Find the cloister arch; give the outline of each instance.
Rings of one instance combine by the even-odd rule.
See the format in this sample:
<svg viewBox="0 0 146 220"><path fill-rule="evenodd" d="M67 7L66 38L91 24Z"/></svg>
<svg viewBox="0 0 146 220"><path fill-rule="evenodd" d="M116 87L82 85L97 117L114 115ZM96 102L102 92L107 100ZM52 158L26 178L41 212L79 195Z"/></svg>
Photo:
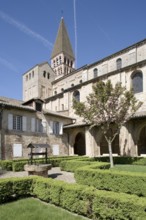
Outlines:
<svg viewBox="0 0 146 220"><path fill-rule="evenodd" d="M146 154L146 125L140 130L139 134L138 143L137 142L138 151L138 155L145 154Z"/></svg>
<svg viewBox="0 0 146 220"><path fill-rule="evenodd" d="M100 153L101 155L105 154L109 154L108 145L108 144L104 136L105 135L103 135L100 142ZM112 143L112 152L113 154L117 154L120 155L119 140L119 135L117 135Z"/></svg>
<svg viewBox="0 0 146 220"><path fill-rule="evenodd" d="M75 139L74 148L74 154L81 155L79 156L86 155L85 139L85 134L81 132L80 132L76 135Z"/></svg>

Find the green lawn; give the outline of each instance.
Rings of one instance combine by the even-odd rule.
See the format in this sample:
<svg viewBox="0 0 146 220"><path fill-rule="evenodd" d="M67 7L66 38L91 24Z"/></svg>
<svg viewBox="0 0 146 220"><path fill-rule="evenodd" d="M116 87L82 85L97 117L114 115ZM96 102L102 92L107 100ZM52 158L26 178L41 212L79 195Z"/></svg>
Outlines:
<svg viewBox="0 0 146 220"><path fill-rule="evenodd" d="M78 216L68 212L62 209L46 203L44 203L36 199L30 198L26 198L28 199L23 199L8 203L4 204L0 206L0 219L3 220L82 220L86 218L79 216Z"/></svg>
<svg viewBox="0 0 146 220"><path fill-rule="evenodd" d="M113 170L126 171L133 172L137 172L146 173L146 166L138 165L115 165L113 169L112 167Z"/></svg>

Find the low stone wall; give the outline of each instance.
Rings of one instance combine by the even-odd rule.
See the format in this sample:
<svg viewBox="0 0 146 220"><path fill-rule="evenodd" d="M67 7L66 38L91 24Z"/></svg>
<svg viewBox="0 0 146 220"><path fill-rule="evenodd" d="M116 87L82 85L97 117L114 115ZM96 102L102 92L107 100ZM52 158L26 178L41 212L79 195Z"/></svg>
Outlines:
<svg viewBox="0 0 146 220"><path fill-rule="evenodd" d="M43 164L33 165L27 164L24 166L24 170L28 172L28 175L37 175L39 176L48 177L48 169L49 171L52 167L52 165L50 164Z"/></svg>

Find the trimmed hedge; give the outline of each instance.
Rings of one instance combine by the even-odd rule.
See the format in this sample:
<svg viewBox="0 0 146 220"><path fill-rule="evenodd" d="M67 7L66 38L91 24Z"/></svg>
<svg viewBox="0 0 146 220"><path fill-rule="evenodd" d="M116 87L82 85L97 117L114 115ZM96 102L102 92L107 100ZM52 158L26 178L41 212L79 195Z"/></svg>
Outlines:
<svg viewBox="0 0 146 220"><path fill-rule="evenodd" d="M93 187L86 187L82 185L74 184L68 184L60 181L56 181L51 179L37 178L34 184L34 189L33 194L44 201L52 203L73 212L86 216L95 220L98 219L125 219L129 220L138 219L146 219L146 198L140 198L134 195L127 195L129 194L110 192L97 190Z"/></svg>
<svg viewBox="0 0 146 220"><path fill-rule="evenodd" d="M112 220L123 219L131 220L138 219L146 219L146 198L140 198L134 195L129 195L122 193L109 192L96 190L94 187L86 187L82 185L65 183L62 181L58 181L51 179L40 177L28 177L26 178L22 178L0 179L0 202L2 203L12 199L13 197L18 198L24 196L28 196L32 195L46 202L49 202L59 206L73 212L86 216L95 220L106 219L114 219Z"/></svg>
<svg viewBox="0 0 146 220"><path fill-rule="evenodd" d="M0 204L6 202L13 200L20 197L24 197L28 196L32 194L32 184L35 178L36 177L27 177L25 178L14 178L0 179Z"/></svg>
<svg viewBox="0 0 146 220"><path fill-rule="evenodd" d="M105 163L92 161L78 160L71 160L67 161L62 161L60 164L61 171L62 170L71 172L75 172L76 170L77 169L88 165L92 165L91 164L98 167L100 169L109 169L110 166L109 163Z"/></svg>
<svg viewBox="0 0 146 220"><path fill-rule="evenodd" d="M24 171L24 165L28 163L30 161L27 159L18 159L16 160L0 160L0 168L1 166L3 170L12 171L16 172L19 171ZM48 157L47 162L48 164L52 164L53 167L59 167L61 162L65 160L72 160L72 159L76 160L80 159L81 161L82 157L84 161L85 160L89 158L88 157L84 157L84 159L82 156L61 156L63 157L59 156L61 157ZM35 158L34 163L37 164L43 164L45 163L45 159L43 158Z"/></svg>
<svg viewBox="0 0 146 220"><path fill-rule="evenodd" d="M55 167L61 166L62 168L63 169L69 171L75 171L70 167L69 169L69 165L65 166L66 162L65 161L62 165L62 161L78 160L81 161L88 162L84 164L86 165L91 163L89 162L109 162L109 158L108 156L104 157L88 158L90 157L80 156L62 156L56 157L58 156L51 156L53 157L48 157L48 163ZM16 160L0 160L0 166L1 166L3 170L12 171L23 171L24 169L24 165L28 163L28 159L18 159ZM115 165L116 164L129 164L142 165L146 165L146 158L138 157L113 157ZM35 161L36 164L45 163L45 160L41 158L36 158Z"/></svg>
<svg viewBox="0 0 146 220"><path fill-rule="evenodd" d="M77 183L86 185L91 186L93 186L98 189L103 190L118 192L121 192L131 194L137 194L135 195L146 197L146 174L142 173L131 172L111 170L103 170L99 169L100 167L96 165L88 165L90 166L82 167L80 168L75 171L75 178L77 182Z"/></svg>
<svg viewBox="0 0 146 220"><path fill-rule="evenodd" d="M16 172L17 171L24 171L24 165L29 163L28 159L18 159L16 160L0 160L0 168L1 166L3 170L12 171ZM53 167L58 167L62 161L67 160L77 159L81 159L83 157L79 156L60 156L58 157L48 157L47 162L48 164L52 164ZM34 162L36 163L34 164L41 164L39 163L43 164L45 163L45 159L43 158L35 158ZM84 160L86 160L86 157L84 157Z"/></svg>
<svg viewBox="0 0 146 220"><path fill-rule="evenodd" d="M11 160L0 160L0 168L1 166L3 170L12 171L13 161Z"/></svg>
<svg viewBox="0 0 146 220"><path fill-rule="evenodd" d="M80 167L87 166L85 165L89 165L93 162L86 161L74 160L68 160L70 161L64 160L66 161L61 161L60 166L61 170L67 171L70 172L75 172L76 169Z"/></svg>

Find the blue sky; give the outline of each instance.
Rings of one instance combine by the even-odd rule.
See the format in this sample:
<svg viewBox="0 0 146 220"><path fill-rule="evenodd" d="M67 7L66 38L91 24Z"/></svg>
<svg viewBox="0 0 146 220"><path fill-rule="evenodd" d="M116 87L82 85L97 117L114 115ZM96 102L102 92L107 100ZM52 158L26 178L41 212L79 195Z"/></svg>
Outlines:
<svg viewBox="0 0 146 220"><path fill-rule="evenodd" d="M146 38L146 11L146 0L0 0L0 80L0 96L4 96L18 99L22 99L22 74L38 63L46 61L50 62L50 58L62 14L63 15L68 32L74 50L75 52L75 36L74 13L76 14L77 51L77 67L80 67L86 64L89 64L127 47Z"/></svg>

